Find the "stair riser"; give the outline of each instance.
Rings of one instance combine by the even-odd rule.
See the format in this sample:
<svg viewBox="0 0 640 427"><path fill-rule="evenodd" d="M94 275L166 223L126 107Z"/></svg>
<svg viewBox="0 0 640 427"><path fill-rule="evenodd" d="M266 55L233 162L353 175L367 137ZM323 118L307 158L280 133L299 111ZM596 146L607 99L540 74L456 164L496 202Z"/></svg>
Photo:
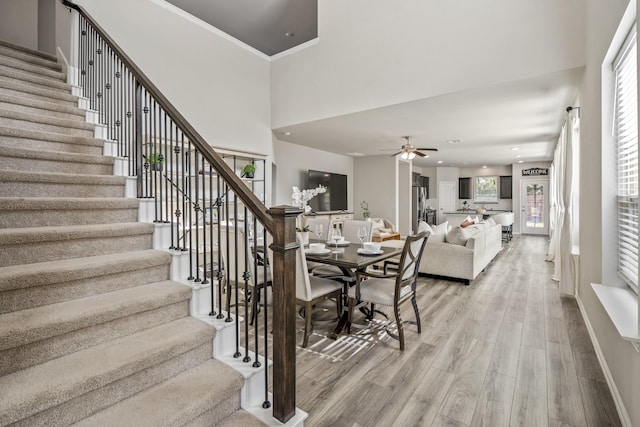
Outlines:
<svg viewBox="0 0 640 427"><path fill-rule="evenodd" d="M39 364L58 357L134 333L172 321L189 315L189 300L131 315L102 324L89 326L79 330L59 336L46 339L26 345L6 350L0 352L0 375L4 375Z"/></svg>
<svg viewBox="0 0 640 427"><path fill-rule="evenodd" d="M211 343L208 342L192 350L186 352L166 361L162 361L155 365L107 385L79 396L52 408L44 410L26 418L16 420L13 427L30 427L44 425L69 425L82 419L97 411L104 409L139 392L196 366L211 358Z"/></svg>
<svg viewBox="0 0 640 427"><path fill-rule="evenodd" d="M153 244L153 237L151 234L131 235L98 238L75 239L27 244L0 245L0 267L6 266L75 258L125 252L127 251L151 249Z"/></svg>
<svg viewBox="0 0 640 427"><path fill-rule="evenodd" d="M68 173L102 175L113 175L113 164L98 164L71 162L65 162L50 160L0 156L0 169L6 169L30 171Z"/></svg>
<svg viewBox="0 0 640 427"><path fill-rule="evenodd" d="M7 100L0 99L0 109L5 109L18 112L30 114L38 114L52 118L76 121L81 121L85 120L85 113L78 109L66 106L60 108L73 112L63 112L52 109L44 108L39 108L36 106L17 104ZM49 104L41 103L46 107L51 107L56 105L54 104Z"/></svg>
<svg viewBox="0 0 640 427"><path fill-rule="evenodd" d="M35 74L29 70L26 70L17 68L13 68L4 64L0 64L0 77L7 79L14 79L20 83L34 85L48 89L57 90L62 90L68 93L71 91L71 86L63 81L60 74L52 76L41 75Z"/></svg>
<svg viewBox="0 0 640 427"><path fill-rule="evenodd" d="M0 126L5 126L19 129L46 132L51 132L59 134L86 137L94 137L94 130L90 130L70 127L60 126L34 122L30 122L4 117L0 117Z"/></svg>
<svg viewBox="0 0 640 427"><path fill-rule="evenodd" d="M8 291L0 293L0 314L15 311L71 300L77 298L82 298L128 288L166 280L169 278L170 264L164 264L136 270L120 272L114 269L113 274L102 275L83 279L49 284L45 286L38 286Z"/></svg>
<svg viewBox="0 0 640 427"><path fill-rule="evenodd" d="M0 181L0 197L124 197L124 185L93 185L66 183L17 182L4 182Z"/></svg>
<svg viewBox="0 0 640 427"><path fill-rule="evenodd" d="M77 225L116 223L135 222L138 220L138 213L137 209L94 209L79 210L16 210L8 211L0 210L0 229L11 228L26 227Z"/></svg>
<svg viewBox="0 0 640 427"><path fill-rule="evenodd" d="M25 63L44 68L54 70L60 72L62 68L59 64L50 59L48 59L22 52L18 50L2 45L0 45L0 56L4 56L12 59L13 60L17 60Z"/></svg>
<svg viewBox="0 0 640 427"><path fill-rule="evenodd" d="M23 148L21 147L28 147L32 149L40 149L46 151L56 151L83 154L90 154L99 155L103 154L103 146L85 145L87 144L68 142L41 140L30 138L21 138L17 137L0 135L0 145Z"/></svg>
<svg viewBox="0 0 640 427"><path fill-rule="evenodd" d="M61 103L62 105L73 106L78 106L78 98L68 93L60 91L52 91L26 85L13 85L8 83L4 80L0 79L0 93L12 96L23 97L34 100L55 103Z"/></svg>

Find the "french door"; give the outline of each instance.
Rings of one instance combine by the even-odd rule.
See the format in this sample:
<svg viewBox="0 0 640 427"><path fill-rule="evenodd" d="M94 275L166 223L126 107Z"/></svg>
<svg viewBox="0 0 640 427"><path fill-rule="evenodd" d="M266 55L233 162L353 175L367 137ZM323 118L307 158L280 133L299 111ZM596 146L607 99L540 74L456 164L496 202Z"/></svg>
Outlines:
<svg viewBox="0 0 640 427"><path fill-rule="evenodd" d="M539 179L523 180L521 182L521 213L520 228L522 234L533 234L548 235L549 231L549 180Z"/></svg>

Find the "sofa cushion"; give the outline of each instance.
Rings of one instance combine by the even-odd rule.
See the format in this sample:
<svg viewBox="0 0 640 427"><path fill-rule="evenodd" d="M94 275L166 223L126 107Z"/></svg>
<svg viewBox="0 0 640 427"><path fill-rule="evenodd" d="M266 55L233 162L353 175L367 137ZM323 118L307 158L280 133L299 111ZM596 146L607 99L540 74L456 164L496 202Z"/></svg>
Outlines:
<svg viewBox="0 0 640 427"><path fill-rule="evenodd" d="M430 233L433 233L433 230L429 224L424 221L420 221L419 220L417 233L420 233L426 231Z"/></svg>
<svg viewBox="0 0 640 427"><path fill-rule="evenodd" d="M490 226L496 225L496 224L495 220L491 217L489 217L485 222Z"/></svg>
<svg viewBox="0 0 640 427"><path fill-rule="evenodd" d="M475 222L472 220L465 219L460 225L461 228L465 228L469 226L474 224Z"/></svg>

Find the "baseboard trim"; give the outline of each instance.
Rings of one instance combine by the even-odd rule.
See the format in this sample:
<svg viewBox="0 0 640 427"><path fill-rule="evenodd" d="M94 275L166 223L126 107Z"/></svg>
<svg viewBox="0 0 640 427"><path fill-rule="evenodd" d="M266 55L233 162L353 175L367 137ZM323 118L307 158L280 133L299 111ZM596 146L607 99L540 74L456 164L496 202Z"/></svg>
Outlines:
<svg viewBox="0 0 640 427"><path fill-rule="evenodd" d="M593 329L580 298L578 294L576 298L579 308L595 350L597 358L602 369L608 386L611 393L619 416L622 424L625 427L633 427L627 411L623 401L615 383L612 375Z"/></svg>

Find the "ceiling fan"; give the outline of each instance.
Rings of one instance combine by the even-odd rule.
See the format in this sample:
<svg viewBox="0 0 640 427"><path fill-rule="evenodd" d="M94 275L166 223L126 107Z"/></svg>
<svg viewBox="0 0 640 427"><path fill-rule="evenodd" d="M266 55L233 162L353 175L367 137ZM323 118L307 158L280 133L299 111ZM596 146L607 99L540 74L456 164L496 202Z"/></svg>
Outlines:
<svg viewBox="0 0 640 427"><path fill-rule="evenodd" d="M422 153L420 150L425 151L439 151L435 148L417 148L410 143L411 136L402 137L406 140L406 143L401 146L401 151L395 153L391 155L392 157L399 155L404 160L411 160L417 156L422 157L427 157L427 154Z"/></svg>

